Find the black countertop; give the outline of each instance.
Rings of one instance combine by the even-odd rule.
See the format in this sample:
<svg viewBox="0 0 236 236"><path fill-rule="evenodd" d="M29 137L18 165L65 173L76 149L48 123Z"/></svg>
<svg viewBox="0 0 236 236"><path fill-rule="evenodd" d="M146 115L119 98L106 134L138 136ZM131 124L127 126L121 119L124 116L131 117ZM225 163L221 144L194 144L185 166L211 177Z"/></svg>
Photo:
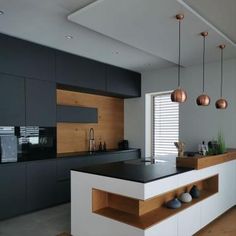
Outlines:
<svg viewBox="0 0 236 236"><path fill-rule="evenodd" d="M106 151L96 151L91 153L87 151L88 152L80 152L62 153L58 154L54 153L35 153L24 155L18 154L17 161L2 162L0 157L0 164L17 163L21 162L25 162L32 161L41 160L58 159L67 158L71 157L72 158L94 157L102 155L106 155L113 154L118 153L116 154L123 153L136 151L140 151L140 149L132 148L127 150L110 149Z"/></svg>
<svg viewBox="0 0 236 236"><path fill-rule="evenodd" d="M124 161L120 162L112 163L97 165L90 166L73 169L75 171L98 175L115 178L126 180L143 183L146 183L164 178L175 175L192 170L193 169L187 168L180 168L175 166L175 162L169 161L161 163L151 164L148 162L143 162L142 159L135 159L133 160Z"/></svg>

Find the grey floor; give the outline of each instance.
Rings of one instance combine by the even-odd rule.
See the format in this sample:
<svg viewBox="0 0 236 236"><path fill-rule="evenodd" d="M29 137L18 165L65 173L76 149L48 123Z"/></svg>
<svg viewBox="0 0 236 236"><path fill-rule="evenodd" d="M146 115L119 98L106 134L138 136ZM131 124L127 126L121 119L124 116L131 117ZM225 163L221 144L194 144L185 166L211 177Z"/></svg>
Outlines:
<svg viewBox="0 0 236 236"><path fill-rule="evenodd" d="M66 232L70 232L70 204L64 204L62 205L46 209L17 217L2 221L0 221L0 236L55 236L61 233Z"/></svg>

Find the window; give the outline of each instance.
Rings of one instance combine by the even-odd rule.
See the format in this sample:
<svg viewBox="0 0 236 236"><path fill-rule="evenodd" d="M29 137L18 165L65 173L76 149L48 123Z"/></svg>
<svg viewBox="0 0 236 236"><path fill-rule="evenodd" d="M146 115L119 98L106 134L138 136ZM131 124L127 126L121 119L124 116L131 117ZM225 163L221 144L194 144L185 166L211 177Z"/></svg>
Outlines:
<svg viewBox="0 0 236 236"><path fill-rule="evenodd" d="M173 154L177 154L177 150L173 142L179 141L179 104L171 101L170 97L170 93L162 93L153 95L153 105L152 116L153 114L152 121L152 154L155 156Z"/></svg>

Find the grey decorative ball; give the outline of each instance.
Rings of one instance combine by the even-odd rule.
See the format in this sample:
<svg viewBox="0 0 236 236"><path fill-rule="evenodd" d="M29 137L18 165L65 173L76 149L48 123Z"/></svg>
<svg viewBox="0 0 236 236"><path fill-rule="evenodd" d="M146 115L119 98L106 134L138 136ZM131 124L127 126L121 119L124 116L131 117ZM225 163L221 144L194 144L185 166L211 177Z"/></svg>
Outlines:
<svg viewBox="0 0 236 236"><path fill-rule="evenodd" d="M180 208L181 206L181 202L176 198L173 199L167 202L166 203L167 208L174 209Z"/></svg>
<svg viewBox="0 0 236 236"><path fill-rule="evenodd" d="M179 197L179 200L184 203L187 203L192 201L192 196L187 192L182 193Z"/></svg>

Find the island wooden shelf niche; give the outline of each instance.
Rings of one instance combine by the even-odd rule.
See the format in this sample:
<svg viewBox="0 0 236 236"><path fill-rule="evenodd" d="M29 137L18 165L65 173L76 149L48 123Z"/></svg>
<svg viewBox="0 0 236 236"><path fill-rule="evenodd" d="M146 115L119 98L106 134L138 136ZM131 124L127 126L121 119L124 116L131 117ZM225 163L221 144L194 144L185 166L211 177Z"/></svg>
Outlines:
<svg viewBox="0 0 236 236"><path fill-rule="evenodd" d="M92 189L92 212L127 224L128 224L141 229L146 229L166 219L171 216L180 212L187 208L192 206L197 203L209 197L218 192L218 175L215 175L208 178L200 180L165 193L146 200L136 199L108 192L103 191L98 189ZM194 184L201 190L201 194L198 199L194 199L189 203L183 203L180 209L169 209L165 207L165 203L170 200L179 195L185 191L189 191Z"/></svg>

